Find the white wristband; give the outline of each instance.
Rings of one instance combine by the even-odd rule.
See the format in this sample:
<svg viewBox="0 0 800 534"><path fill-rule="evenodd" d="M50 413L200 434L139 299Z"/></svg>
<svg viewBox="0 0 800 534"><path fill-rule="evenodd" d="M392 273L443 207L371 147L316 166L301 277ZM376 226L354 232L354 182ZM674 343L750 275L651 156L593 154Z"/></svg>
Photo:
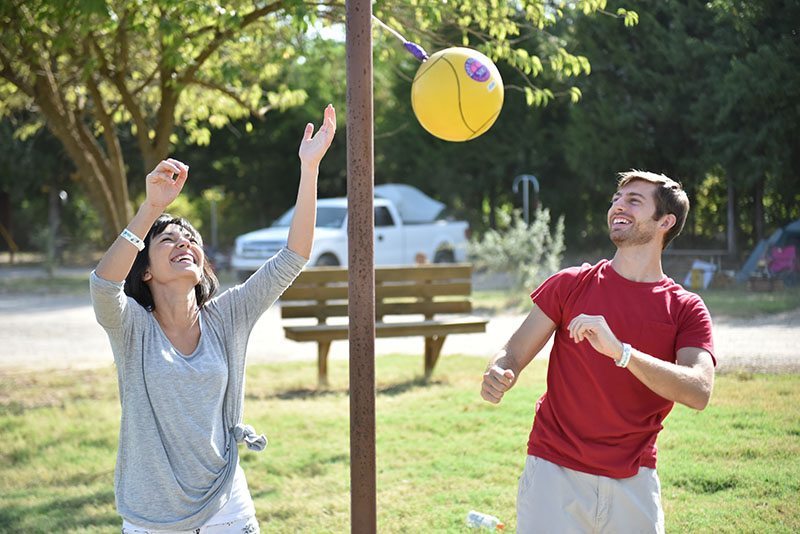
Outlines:
<svg viewBox="0 0 800 534"><path fill-rule="evenodd" d="M120 236L135 246L138 251L142 251L145 247L144 241L137 236L132 232L126 228L121 232Z"/></svg>
<svg viewBox="0 0 800 534"><path fill-rule="evenodd" d="M631 357L631 345L626 343L622 343L622 354L619 360L615 362L617 367L623 368L627 367Z"/></svg>

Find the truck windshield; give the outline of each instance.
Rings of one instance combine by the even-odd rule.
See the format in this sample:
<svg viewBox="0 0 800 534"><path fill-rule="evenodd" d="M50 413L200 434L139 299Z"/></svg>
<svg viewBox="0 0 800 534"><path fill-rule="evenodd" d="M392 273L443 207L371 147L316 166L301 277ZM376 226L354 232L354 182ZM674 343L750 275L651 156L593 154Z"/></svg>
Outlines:
<svg viewBox="0 0 800 534"><path fill-rule="evenodd" d="M325 228L340 228L342 225L346 216L347 209L343 207L318 207L316 214L316 227ZM273 227L289 227L291 223L295 208L291 208L272 224Z"/></svg>

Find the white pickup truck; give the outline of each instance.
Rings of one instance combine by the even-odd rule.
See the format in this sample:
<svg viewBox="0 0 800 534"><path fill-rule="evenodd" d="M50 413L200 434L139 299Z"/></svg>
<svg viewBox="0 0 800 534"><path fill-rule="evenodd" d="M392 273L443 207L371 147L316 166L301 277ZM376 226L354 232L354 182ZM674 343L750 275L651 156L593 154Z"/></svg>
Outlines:
<svg viewBox="0 0 800 534"><path fill-rule="evenodd" d="M406 265L421 261L432 261L436 263L465 262L469 228L466 221L452 221L439 218L444 208L443 204L430 198L411 186L396 184L375 186L374 212L375 220L374 258L376 265ZM347 198L318 199L314 245L309 260L309 265L322 266L346 266L348 259L347 232ZM238 236L231 264L240 279L244 279L256 270L282 247L286 245L289 227L294 211L294 207L281 216L269 227Z"/></svg>

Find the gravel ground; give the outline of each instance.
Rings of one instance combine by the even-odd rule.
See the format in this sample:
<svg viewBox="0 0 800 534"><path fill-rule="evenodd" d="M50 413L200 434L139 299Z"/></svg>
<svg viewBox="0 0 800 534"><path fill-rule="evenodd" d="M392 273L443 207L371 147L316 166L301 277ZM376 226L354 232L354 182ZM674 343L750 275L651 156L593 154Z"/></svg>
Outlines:
<svg viewBox="0 0 800 534"><path fill-rule="evenodd" d="M4 373L25 370L68 369L95 368L114 364L105 333L95 321L88 296L52 296L0 295L0 372ZM748 371L753 372L800 372L800 309L788 312L749 319L717 319L713 329L720 372ZM248 353L249 361L259 363L316 360L316 344L291 342L284 337L279 310L276 305L264 315L256 325L250 339ZM523 320L523 315L492 316L485 334L465 334L449 336L443 347L442 355L459 354L488 358L506 341ZM376 340L376 355L396 353L420 355L420 370L422 366L423 338L390 338ZM349 355L347 342L332 343L330 355L331 359L347 359ZM539 357L549 354L547 345Z"/></svg>

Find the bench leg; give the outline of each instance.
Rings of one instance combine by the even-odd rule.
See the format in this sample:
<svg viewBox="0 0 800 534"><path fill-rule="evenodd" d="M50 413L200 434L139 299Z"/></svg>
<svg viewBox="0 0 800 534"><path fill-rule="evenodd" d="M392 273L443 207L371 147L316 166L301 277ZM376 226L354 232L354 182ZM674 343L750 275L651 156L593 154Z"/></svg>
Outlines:
<svg viewBox="0 0 800 534"><path fill-rule="evenodd" d="M324 387L328 386L327 361L329 350L332 341L318 342L318 387Z"/></svg>
<svg viewBox="0 0 800 534"><path fill-rule="evenodd" d="M429 379L432 373L440 354L442 346L446 338L446 335L441 336L425 337L425 378Z"/></svg>

